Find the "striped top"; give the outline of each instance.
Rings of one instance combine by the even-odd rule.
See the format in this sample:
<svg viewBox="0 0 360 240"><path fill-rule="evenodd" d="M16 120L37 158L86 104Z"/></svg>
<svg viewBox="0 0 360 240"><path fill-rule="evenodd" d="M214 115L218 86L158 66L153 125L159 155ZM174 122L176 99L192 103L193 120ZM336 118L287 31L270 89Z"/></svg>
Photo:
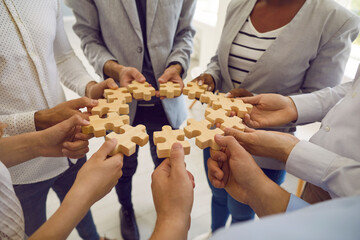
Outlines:
<svg viewBox="0 0 360 240"><path fill-rule="evenodd" d="M285 26L275 30L263 33L258 32L253 25L249 16L248 18L238 33L233 42L230 50L228 66L229 72L233 83L235 88L239 88L240 85L247 76L249 72L260 58L263 54L274 41L281 31Z"/></svg>

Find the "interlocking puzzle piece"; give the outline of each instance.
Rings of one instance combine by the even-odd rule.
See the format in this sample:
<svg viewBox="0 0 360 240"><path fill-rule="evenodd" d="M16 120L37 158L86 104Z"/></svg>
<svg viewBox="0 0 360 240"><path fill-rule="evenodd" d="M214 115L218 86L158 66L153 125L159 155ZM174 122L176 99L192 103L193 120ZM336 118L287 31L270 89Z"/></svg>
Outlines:
<svg viewBox="0 0 360 240"><path fill-rule="evenodd" d="M250 104L245 104L241 99L235 98L222 98L218 100L217 100L212 103L212 107L215 111L216 110L220 108L224 109L227 113L230 113L231 111L235 111L238 117L243 118L244 118L245 114L248 113L250 114L252 110L253 106Z"/></svg>
<svg viewBox="0 0 360 240"><path fill-rule="evenodd" d="M177 97L181 95L181 88L180 84L171 82L167 82L167 83L160 84L160 96L163 96L167 98L172 98Z"/></svg>
<svg viewBox="0 0 360 240"><path fill-rule="evenodd" d="M116 113L112 112L108 114L106 118L101 118L97 115L94 115L89 117L90 121L90 125L86 126L82 126L82 132L85 134L89 134L93 133L95 137L101 137L106 135L106 130L111 130L117 133L120 133L120 127L126 124L129 124L129 116L125 115L120 116Z"/></svg>
<svg viewBox="0 0 360 240"><path fill-rule="evenodd" d="M128 114L129 112L129 105L124 103L120 100L116 100L111 103L108 103L106 99L99 99L98 102L99 102L97 106L93 108L92 109L92 115L97 115L101 117L106 114L111 112L115 112L119 114Z"/></svg>
<svg viewBox="0 0 360 240"><path fill-rule="evenodd" d="M107 102L111 103L115 100L119 100L123 102L123 103L127 103L132 102L132 96L129 92L127 88L123 87L115 90L109 89L105 89L104 92L104 97L109 101Z"/></svg>
<svg viewBox="0 0 360 240"><path fill-rule="evenodd" d="M216 134L224 135L224 132L220 129L219 128L213 129L209 129L211 125L211 123L207 120L203 120L199 122L194 119L188 119L187 121L187 125L184 129L185 135L187 138L191 138L196 137L195 143L200 149L204 149L205 148L210 147L215 150L220 150L220 146L215 142L214 138Z"/></svg>
<svg viewBox="0 0 360 240"><path fill-rule="evenodd" d="M245 130L245 126L246 125L242 124L242 119L236 116L232 117L229 117L227 112L223 109L219 109L215 110L211 108L207 108L205 112L205 116L206 120L210 121L212 125L213 126L218 123L222 124L221 125L220 127L223 131L226 128L234 128L243 131Z"/></svg>
<svg viewBox="0 0 360 240"><path fill-rule="evenodd" d="M175 142L178 142L182 144L184 150L184 154L187 155L190 153L190 145L188 141L184 141L184 139L185 135L183 130L172 130L171 126L166 125L162 127L162 131L160 131L154 132L153 139L154 139L154 143L157 147L157 154L159 158L163 158L170 157L170 154L172 146Z"/></svg>
<svg viewBox="0 0 360 240"><path fill-rule="evenodd" d="M146 129L144 125L138 125L135 127L133 127L129 125L125 125L121 127L120 128L120 134L113 132L107 135L106 138L107 140L116 138L117 140L117 144L115 148L110 154L110 156L112 156L120 152L121 153L125 154L126 156L130 156L135 153L136 149L136 145L143 146L147 143L149 139L149 135L146 133Z"/></svg>
<svg viewBox="0 0 360 240"><path fill-rule="evenodd" d="M209 105L207 106L212 106L212 103L215 101L217 101L222 98L226 98L226 94L224 93L214 94L213 92L207 91L203 94L201 94L200 98L200 102L202 103L206 103Z"/></svg>
<svg viewBox="0 0 360 240"><path fill-rule="evenodd" d="M132 81L132 83L128 85L128 89L132 94L134 99L141 100L150 101L152 96L156 95L155 94L155 88L154 88L147 82L141 83L137 81Z"/></svg>
<svg viewBox="0 0 360 240"><path fill-rule="evenodd" d="M185 88L184 86L183 93L184 95L188 95L188 98L191 99L200 98L201 94L205 93L208 87L208 85L204 84L203 85L199 85L195 82L189 82Z"/></svg>

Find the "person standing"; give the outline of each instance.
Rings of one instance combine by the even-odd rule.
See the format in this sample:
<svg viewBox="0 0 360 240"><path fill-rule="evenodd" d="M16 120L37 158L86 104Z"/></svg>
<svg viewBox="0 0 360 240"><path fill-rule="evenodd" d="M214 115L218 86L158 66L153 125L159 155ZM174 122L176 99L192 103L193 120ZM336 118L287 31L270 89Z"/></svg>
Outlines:
<svg viewBox="0 0 360 240"><path fill-rule="evenodd" d="M74 30L81 40L84 53L97 72L102 78L111 77L116 81L120 87L125 87L133 81L148 82L158 91L159 83L171 81L183 85L182 80L186 75L189 65L190 55L192 51L193 39L195 32L191 24L195 9L196 0L159 0L111 1L67 0L66 4L73 9L76 20ZM152 135L154 131L160 131L163 125L170 125L174 128L179 128L180 124L186 119L187 112L183 96L172 99L161 99L154 96L150 102L140 101L133 101L130 105L130 117L132 125L145 124L150 138L150 148L152 158L156 167L164 160L157 157ZM140 239L131 199L132 179L137 167L137 153L124 159L123 176L115 188L121 205L120 215L121 223L121 232L124 239Z"/></svg>

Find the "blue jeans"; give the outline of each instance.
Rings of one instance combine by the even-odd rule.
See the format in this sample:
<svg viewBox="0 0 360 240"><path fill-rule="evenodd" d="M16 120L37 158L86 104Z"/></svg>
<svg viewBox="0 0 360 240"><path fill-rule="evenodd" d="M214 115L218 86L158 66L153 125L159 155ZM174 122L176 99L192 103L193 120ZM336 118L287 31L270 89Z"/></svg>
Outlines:
<svg viewBox="0 0 360 240"><path fill-rule="evenodd" d="M146 130L149 136L150 148L151 156L156 168L165 158L157 158L156 147L153 141L153 135L154 131L161 131L163 125L170 125L168 121L161 102L153 107L138 107L134 121L133 126L140 124L146 125ZM124 156L123 166L122 170L124 175L119 179L118 183L115 187L118 197L120 204L125 208L132 208L131 190L132 192L132 178L136 171L138 163L137 159L139 147L136 147L136 152L132 155L130 157Z"/></svg>
<svg viewBox="0 0 360 240"><path fill-rule="evenodd" d="M241 203L232 198L224 189L220 189L213 187L208 178L207 171L208 173L207 162L208 158L210 158L210 149L206 148L203 152L204 158L204 162L206 173L207 179L212 192L211 213L211 229L213 233L218 229L224 227L229 216L231 213L232 219L231 224L239 222L253 219L255 215L254 211L247 205ZM285 180L286 170L280 170L262 169L265 174L273 181L280 185Z"/></svg>
<svg viewBox="0 0 360 240"><path fill-rule="evenodd" d="M24 215L25 221L25 233L29 236L33 234L46 220L46 201L49 190L52 188L62 202L65 196L70 189L74 182L77 174L80 169L86 161L86 157L78 160L76 164L73 164L69 161L70 168L63 173L56 177L46 181L30 184L18 185L14 185L15 192L20 201ZM76 227L81 239L98 240L99 238L92 216L90 210Z"/></svg>

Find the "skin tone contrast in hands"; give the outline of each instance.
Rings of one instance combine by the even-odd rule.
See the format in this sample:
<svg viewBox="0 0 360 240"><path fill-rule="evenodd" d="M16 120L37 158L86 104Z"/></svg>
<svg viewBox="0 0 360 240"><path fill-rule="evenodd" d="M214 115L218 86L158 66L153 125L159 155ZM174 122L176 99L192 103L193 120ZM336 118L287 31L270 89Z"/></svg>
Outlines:
<svg viewBox="0 0 360 240"><path fill-rule="evenodd" d="M123 66L112 60L108 60L104 65L104 73L108 76L115 80L115 81L120 83L120 87L127 87L131 82L135 80L141 83L145 82L146 80L145 78L136 68Z"/></svg>
<svg viewBox="0 0 360 240"><path fill-rule="evenodd" d="M184 84L181 75L182 70L183 70L180 64L175 64L170 66L164 71L164 72L162 76L159 77L158 81L160 84L170 82L172 82L176 84L180 84L181 91L183 90L184 86ZM156 91L156 96L161 98L162 99L166 98L164 97L160 97L160 92L158 91Z"/></svg>
<svg viewBox="0 0 360 240"><path fill-rule="evenodd" d="M195 185L193 175L186 170L184 159L184 151L182 145L179 143L175 143L172 147L171 156L163 161L154 172L152 176L152 182L151 186L152 190L154 203L157 214L157 219L154 231L150 239L154 240L163 239L173 239L180 240L187 239L187 235L190 225L190 215L193 203L193 189Z"/></svg>

